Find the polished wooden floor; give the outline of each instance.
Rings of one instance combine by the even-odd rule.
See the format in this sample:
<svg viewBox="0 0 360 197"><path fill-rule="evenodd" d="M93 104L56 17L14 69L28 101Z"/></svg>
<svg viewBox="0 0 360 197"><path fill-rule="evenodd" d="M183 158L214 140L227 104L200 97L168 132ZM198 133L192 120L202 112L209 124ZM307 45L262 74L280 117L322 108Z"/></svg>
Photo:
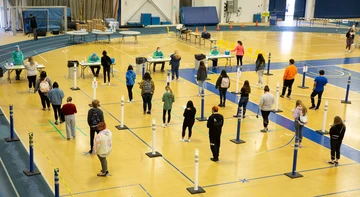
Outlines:
<svg viewBox="0 0 360 197"><path fill-rule="evenodd" d="M200 99L197 95L197 85L183 78L170 84L177 99L173 105L171 125L167 128L160 127L162 114L162 104L161 99L166 83L166 73L156 72L152 74L156 87L151 115L142 115L142 102L139 89L136 85L134 91L135 102L125 105L125 124L131 129L119 131L114 127L119 124L120 116L120 99L123 94L127 101L127 92L125 84L125 73L129 63L134 64L135 57L150 55L158 45L166 55L178 49L182 55L181 68L192 68L194 64L194 53L208 53L209 46L202 47L160 34L139 37L139 44L134 45L128 37L126 44L120 44L118 39L113 39L111 44L91 43L72 46L44 53L35 57L36 61L45 65L48 75L53 81L57 81L67 97L71 95L78 109L76 117L77 139L69 141L65 140L65 124L54 125L53 111L42 111L39 95L28 93L27 83L23 73L21 81L14 81L11 85L3 78L1 82L0 105L8 115L8 104L14 104L16 130L27 148L28 144L28 132L34 132L35 140L35 161L50 184L53 185L53 167L59 168L61 177L60 186L62 196L134 196L175 197L192 196L185 188L193 186L194 174L194 149L200 149L200 165L199 184L204 187L207 193L197 195L207 197L264 196L315 196L328 194L332 196L360 196L360 164L342 155L339 167L328 166L327 162L330 156L329 149L308 139L304 139L303 148L299 150L297 170L305 177L292 180L282 174L291 171L293 156L292 138L294 133L282 125L271 122L269 126L273 132L261 133L262 119L257 119L254 112L248 111L248 117L242 122L241 137L247 143L238 145L233 144L229 140L235 138L237 119L231 118L236 110L235 100L229 100L226 107L219 110L226 118L223 130L220 160L217 164L210 161L211 154L205 122L195 122L191 143L180 142L182 123L183 107L189 99L194 102L200 115ZM213 37L233 42L242 40L246 48L250 47L272 54L272 62L287 62L291 57L297 61L318 60L326 60L332 58L358 57L360 52L344 53L345 36L341 34L280 32L211 32ZM86 79L78 79L79 91L70 91L74 81L67 78L67 60L81 60L95 52L100 54L105 49L110 56L116 58L115 77L111 79L111 86L98 86L97 97L101 103L107 125L113 133L113 150L108 159L111 176L100 178L96 176L100 169L100 164L96 156L84 155L89 149L89 130L86 119L89 104L93 95L90 71L86 69ZM360 134L357 129L359 120L360 98L359 93L351 92L352 105L340 104L345 92L343 88L329 84L324 92L323 99L329 101L327 128L335 115L340 115L346 119L347 129L345 138L343 143L359 151ZM297 99L301 99L309 107L311 89L302 89L294 88L292 100L281 99L279 106L284 112L279 115L292 120L291 113ZM252 84L251 102L257 103L263 91L255 85L257 77L255 72L242 72L240 86L246 78ZM150 159L144 154L151 151L151 122L154 117L157 122L157 149L164 157ZM309 111L310 120L306 127L315 130L320 129L322 124L323 106L317 111ZM283 69L271 71L275 76L264 77L264 82L269 85L273 94L277 83L281 84ZM205 115L209 116L213 105L218 105L219 96L206 90ZM360 63L335 66L359 72ZM235 90L236 73L230 73L232 85L229 91ZM294 86L301 85L302 76L297 74ZM216 81L217 74L209 74L211 84ZM306 85L312 87L312 78L307 78ZM253 64L254 60L245 58L245 64ZM98 80L99 84L103 81L102 75ZM220 60L219 65L225 64Z"/></svg>

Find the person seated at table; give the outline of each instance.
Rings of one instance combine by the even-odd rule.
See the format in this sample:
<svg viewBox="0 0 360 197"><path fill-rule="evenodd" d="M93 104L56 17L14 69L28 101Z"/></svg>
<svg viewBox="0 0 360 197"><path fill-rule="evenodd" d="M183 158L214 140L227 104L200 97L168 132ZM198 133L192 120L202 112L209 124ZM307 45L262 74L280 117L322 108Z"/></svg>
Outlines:
<svg viewBox="0 0 360 197"><path fill-rule="evenodd" d="M163 59L164 57L164 56L161 50L160 51L160 47L157 47L156 51L153 53L153 58L156 59ZM153 71L154 73L155 71L156 64L162 64L161 69L161 70L163 73L164 69L165 62L154 62Z"/></svg>
<svg viewBox="0 0 360 197"><path fill-rule="evenodd" d="M220 55L220 51L218 51L217 46L213 46L215 47L211 50L210 55L213 56ZM212 62L213 67L216 67L218 62L218 60L216 57L215 59L211 59L213 63Z"/></svg>
<svg viewBox="0 0 360 197"><path fill-rule="evenodd" d="M88 59L88 61L89 63L100 62L100 60L99 56L96 55L96 53L93 53ZM97 77L98 77L100 70L100 65L96 66L90 66L91 69L94 76ZM96 67L96 70L97 68L96 72L94 71Z"/></svg>
<svg viewBox="0 0 360 197"><path fill-rule="evenodd" d="M17 44L15 47L15 51L12 52L12 61L15 66L22 65L23 65L23 62L24 58L23 54L20 50L19 46ZM16 71L16 80L20 80L20 75L22 71L22 69L18 69L14 71Z"/></svg>

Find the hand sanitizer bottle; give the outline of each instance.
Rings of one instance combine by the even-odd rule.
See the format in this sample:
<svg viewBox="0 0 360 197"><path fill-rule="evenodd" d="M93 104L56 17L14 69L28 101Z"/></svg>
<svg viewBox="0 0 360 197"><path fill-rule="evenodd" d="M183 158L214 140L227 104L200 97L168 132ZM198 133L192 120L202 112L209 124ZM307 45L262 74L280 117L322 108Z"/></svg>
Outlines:
<svg viewBox="0 0 360 197"><path fill-rule="evenodd" d="M6 61L5 66L8 67L9 66L8 61Z"/></svg>

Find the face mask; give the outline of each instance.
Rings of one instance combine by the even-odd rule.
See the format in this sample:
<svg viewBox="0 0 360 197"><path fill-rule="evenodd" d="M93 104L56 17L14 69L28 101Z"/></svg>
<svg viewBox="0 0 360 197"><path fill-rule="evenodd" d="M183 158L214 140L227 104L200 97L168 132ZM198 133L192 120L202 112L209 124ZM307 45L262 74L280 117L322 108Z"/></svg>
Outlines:
<svg viewBox="0 0 360 197"><path fill-rule="evenodd" d="M160 52L160 50L157 50L157 52Z"/></svg>

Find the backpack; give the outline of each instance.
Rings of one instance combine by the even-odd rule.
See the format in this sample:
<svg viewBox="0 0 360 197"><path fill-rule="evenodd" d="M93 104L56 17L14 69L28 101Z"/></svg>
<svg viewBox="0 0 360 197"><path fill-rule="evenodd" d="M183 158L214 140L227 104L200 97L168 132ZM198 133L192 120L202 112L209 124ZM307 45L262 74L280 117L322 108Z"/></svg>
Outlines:
<svg viewBox="0 0 360 197"><path fill-rule="evenodd" d="M210 39L211 38L211 34L209 32L205 31L206 32L202 32L201 37L205 39Z"/></svg>
<svg viewBox="0 0 360 197"><path fill-rule="evenodd" d="M144 93L152 93L152 91L151 82L146 80L147 81L144 81L143 89Z"/></svg>
<svg viewBox="0 0 360 197"><path fill-rule="evenodd" d="M40 91L43 93L46 93L50 91L50 85L46 77L42 82L41 80L39 87L40 87Z"/></svg>
<svg viewBox="0 0 360 197"><path fill-rule="evenodd" d="M298 120L298 122L300 125L304 125L307 124L308 120L307 114L303 115L304 114L301 114Z"/></svg>
<svg viewBox="0 0 360 197"><path fill-rule="evenodd" d="M96 128L99 123L100 123L100 119L98 113L95 111L94 111L91 116L90 120L91 126L91 128Z"/></svg>
<svg viewBox="0 0 360 197"><path fill-rule="evenodd" d="M220 87L223 88L229 88L229 85L230 81L228 77L223 77L221 83Z"/></svg>

